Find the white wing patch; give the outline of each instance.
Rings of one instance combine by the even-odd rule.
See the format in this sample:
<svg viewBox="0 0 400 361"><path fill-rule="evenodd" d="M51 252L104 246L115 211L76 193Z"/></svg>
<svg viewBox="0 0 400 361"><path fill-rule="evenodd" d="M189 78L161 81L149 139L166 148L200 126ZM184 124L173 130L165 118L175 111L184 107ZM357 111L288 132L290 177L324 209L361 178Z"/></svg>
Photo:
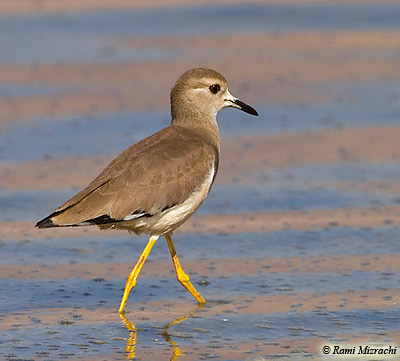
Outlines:
<svg viewBox="0 0 400 361"><path fill-rule="evenodd" d="M214 177L215 169L213 167L204 181L199 188L198 188L182 203L174 206L156 215L149 217L142 217L138 219L134 219L141 216L141 214L133 215L135 218L129 218L133 216L128 216L123 220L130 221L128 220L134 221L132 225L135 229L139 229L141 232L150 233L153 235L162 235L173 231L183 223L199 208L209 191Z"/></svg>
<svg viewBox="0 0 400 361"><path fill-rule="evenodd" d="M133 220L137 218L143 217L146 213L137 213L139 214L135 214L129 215L122 219L125 221L129 221Z"/></svg>

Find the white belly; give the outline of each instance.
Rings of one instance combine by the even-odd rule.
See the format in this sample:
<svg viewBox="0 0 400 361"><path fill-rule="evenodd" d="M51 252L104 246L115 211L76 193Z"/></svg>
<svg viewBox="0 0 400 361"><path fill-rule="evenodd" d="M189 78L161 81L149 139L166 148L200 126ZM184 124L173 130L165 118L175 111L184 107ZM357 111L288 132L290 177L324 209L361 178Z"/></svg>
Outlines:
<svg viewBox="0 0 400 361"><path fill-rule="evenodd" d="M174 206L156 215L149 217L143 217L130 221L131 226L133 231L146 233L154 235L163 235L172 232L187 220L200 206L206 197L210 189L214 175L214 168L212 168L209 174L201 186L188 198L182 203Z"/></svg>

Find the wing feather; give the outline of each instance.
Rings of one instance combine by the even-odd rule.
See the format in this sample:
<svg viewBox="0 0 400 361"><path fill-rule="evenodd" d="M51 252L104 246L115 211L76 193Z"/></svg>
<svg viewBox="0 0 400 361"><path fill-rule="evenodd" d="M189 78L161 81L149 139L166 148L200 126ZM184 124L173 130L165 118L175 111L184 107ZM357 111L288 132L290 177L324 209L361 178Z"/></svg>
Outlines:
<svg viewBox="0 0 400 361"><path fill-rule="evenodd" d="M117 157L84 189L58 208L49 216L38 223L39 228L41 222L49 227L49 220L55 226L77 225L91 223L99 224L122 220L135 214L150 216L157 214L184 201L195 190L201 185L207 176L209 169L213 166L217 171L218 159L218 149L213 145L192 131L178 127L170 126L135 144L123 152Z"/></svg>

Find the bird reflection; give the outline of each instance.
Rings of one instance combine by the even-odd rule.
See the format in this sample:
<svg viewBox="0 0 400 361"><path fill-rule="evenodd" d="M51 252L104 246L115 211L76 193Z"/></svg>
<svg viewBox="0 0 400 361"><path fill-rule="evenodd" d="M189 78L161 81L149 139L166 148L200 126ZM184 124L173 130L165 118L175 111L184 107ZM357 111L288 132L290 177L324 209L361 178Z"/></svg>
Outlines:
<svg viewBox="0 0 400 361"><path fill-rule="evenodd" d="M173 340L169 332L170 327L175 324L179 324L184 321L193 316L197 313L197 311L203 308L203 305L199 305L196 309L192 310L188 315L180 317L168 323L164 326L162 331L162 335L166 342L168 342L173 353L171 359L169 360L173 361L177 360L180 356L184 354L177 342ZM127 359L135 359L136 355L135 350L137 342L137 337L138 331L134 323L129 321L124 314L120 314L120 317L125 326L130 332L130 334L126 345Z"/></svg>
<svg viewBox="0 0 400 361"><path fill-rule="evenodd" d="M127 355L126 358L129 359L133 359L136 357L135 352L136 343L137 337L137 330L135 324L130 322L125 316L123 313L119 313L121 319L125 326L130 332L129 339L128 337L126 348Z"/></svg>

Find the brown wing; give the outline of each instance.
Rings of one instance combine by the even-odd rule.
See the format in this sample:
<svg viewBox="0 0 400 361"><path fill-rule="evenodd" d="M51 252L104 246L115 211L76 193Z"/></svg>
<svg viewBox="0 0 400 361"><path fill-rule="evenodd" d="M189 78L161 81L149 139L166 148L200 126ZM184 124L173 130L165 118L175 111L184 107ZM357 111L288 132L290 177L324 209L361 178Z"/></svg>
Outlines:
<svg viewBox="0 0 400 361"><path fill-rule="evenodd" d="M83 190L37 224L39 228L55 226L66 226L93 223L98 224L119 221L130 215L142 215L151 216L182 202L202 183L208 174L208 170L214 166L216 172L218 160L218 150L192 132L178 127L170 126L132 146L123 152L109 164L99 176L95 179Z"/></svg>

